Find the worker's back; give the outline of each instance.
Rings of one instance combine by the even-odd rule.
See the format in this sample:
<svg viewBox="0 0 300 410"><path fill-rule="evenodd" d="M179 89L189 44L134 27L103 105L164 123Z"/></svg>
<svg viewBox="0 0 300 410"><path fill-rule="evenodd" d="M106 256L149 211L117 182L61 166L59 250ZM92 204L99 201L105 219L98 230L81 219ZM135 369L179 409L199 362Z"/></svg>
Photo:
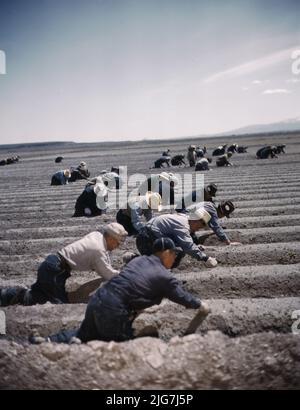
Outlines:
<svg viewBox="0 0 300 410"><path fill-rule="evenodd" d="M111 295L115 298L119 300L120 304L126 309L133 310L139 310L144 309L155 304L159 304L166 294L169 285L173 278L169 271L163 266L158 257L152 255L150 256L145 256L137 257L127 264L117 276L112 279L97 292L98 293L97 297L103 298L107 295Z"/></svg>

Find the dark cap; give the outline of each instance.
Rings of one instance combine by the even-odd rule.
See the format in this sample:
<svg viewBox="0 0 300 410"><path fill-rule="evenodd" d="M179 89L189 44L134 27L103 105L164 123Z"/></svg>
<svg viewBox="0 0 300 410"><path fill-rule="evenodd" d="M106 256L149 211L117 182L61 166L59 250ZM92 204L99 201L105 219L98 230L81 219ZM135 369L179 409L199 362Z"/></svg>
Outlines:
<svg viewBox="0 0 300 410"><path fill-rule="evenodd" d="M216 184L212 183L208 185L207 184L206 190L212 195L210 196L215 196L217 191L217 187Z"/></svg>
<svg viewBox="0 0 300 410"><path fill-rule="evenodd" d="M182 249L176 246L172 239L165 237L157 239L156 239L153 245L153 251L154 253L161 252L168 250L173 250L177 253L182 251Z"/></svg>
<svg viewBox="0 0 300 410"><path fill-rule="evenodd" d="M230 201L222 201L219 205L218 207L224 215L228 218L229 218L231 213L233 212L235 208L232 202Z"/></svg>

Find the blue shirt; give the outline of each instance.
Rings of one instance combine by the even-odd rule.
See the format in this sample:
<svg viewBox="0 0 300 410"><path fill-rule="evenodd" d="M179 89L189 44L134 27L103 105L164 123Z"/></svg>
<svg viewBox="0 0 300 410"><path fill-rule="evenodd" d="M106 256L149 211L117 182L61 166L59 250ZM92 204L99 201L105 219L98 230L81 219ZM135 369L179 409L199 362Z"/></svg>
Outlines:
<svg viewBox="0 0 300 410"><path fill-rule="evenodd" d="M62 185L68 184L68 178L64 175L64 171L62 170L55 173L55 175L56 179L60 181Z"/></svg>
<svg viewBox="0 0 300 410"><path fill-rule="evenodd" d="M135 311L142 310L151 306L160 304L163 298L167 298L172 301L188 308L192 308L196 309L200 307L201 303L200 301L182 288L177 280L163 265L157 256L153 255L137 257L128 263L119 274L106 283L97 293L101 300L101 289L105 288L105 291L112 295L114 302L119 301L119 304L129 311ZM105 299L102 303L105 304Z"/></svg>
<svg viewBox="0 0 300 410"><path fill-rule="evenodd" d="M202 207L210 214L211 218L208 224L208 225L213 231L216 235L221 241L225 241L229 240L228 237L221 226L219 222L219 219L217 214L217 210L215 206L212 202L202 202L193 205L187 208L188 212L193 209L198 209Z"/></svg>

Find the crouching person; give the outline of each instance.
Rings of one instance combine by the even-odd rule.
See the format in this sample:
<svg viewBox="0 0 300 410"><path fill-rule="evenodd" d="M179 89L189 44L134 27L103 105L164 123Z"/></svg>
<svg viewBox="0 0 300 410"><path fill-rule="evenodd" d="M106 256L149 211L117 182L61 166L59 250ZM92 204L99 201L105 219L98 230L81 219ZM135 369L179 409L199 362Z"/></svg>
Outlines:
<svg viewBox="0 0 300 410"><path fill-rule="evenodd" d="M68 343L75 337L84 343L94 340L122 342L134 338L133 321L141 311L154 305L158 305L165 298L191 309L199 309L198 319L206 317L209 312L208 306L183 289L169 270L174 263L178 250L173 241L168 238L162 238L155 241L152 255L136 257L123 268L119 275L113 278L101 287L91 298L88 304L85 317L79 329L75 331L65 331L47 338L33 337L29 339L33 343L40 343L44 341L50 341L58 343Z"/></svg>
<svg viewBox="0 0 300 410"><path fill-rule="evenodd" d="M207 224L220 241L227 245L240 245L240 242L232 242L227 235L220 224L219 220L225 217L229 218L235 208L231 201L221 201L218 206L210 202L204 202L198 203L187 208L184 212L195 212L196 209L203 209L210 215L210 219ZM200 244L204 242L202 240L206 235L198 237L196 235L192 235L195 244Z"/></svg>
<svg viewBox="0 0 300 410"><path fill-rule="evenodd" d="M224 167L233 166L233 162L232 164L229 160L232 156L232 152L228 152L228 153L221 156L217 159L216 164L219 167Z"/></svg>
<svg viewBox="0 0 300 410"><path fill-rule="evenodd" d="M71 270L82 271L88 271L92 270L105 280L108 280L120 273L112 267L110 257L110 252L119 247L126 237L127 233L121 225L117 223L113 223L106 226L103 234L98 231L93 232L85 236L81 239L65 247L56 254L49 255L39 267L38 272L37 281L32 285L30 289L17 287L0 289L0 307L17 304L26 305L44 304L48 302L55 304L69 303L69 298L65 287L66 281L71 275Z"/></svg>
<svg viewBox="0 0 300 410"><path fill-rule="evenodd" d="M210 170L209 165L212 161L209 157L208 159L203 157L204 158L202 158L196 162L195 169L195 171L208 171Z"/></svg>
<svg viewBox="0 0 300 410"><path fill-rule="evenodd" d="M106 187L103 182L99 181L94 185L87 185L84 190L78 198L75 205L75 211L72 217L80 217L84 216L89 217L101 216L102 214L106 212L107 206L108 196L108 192Z"/></svg>
<svg viewBox="0 0 300 410"><path fill-rule="evenodd" d="M52 186L64 185L68 184L71 176L71 171L68 169L64 170L62 170L57 172L52 176L51 183Z"/></svg>
<svg viewBox="0 0 300 410"><path fill-rule="evenodd" d="M203 252L203 248L195 244L193 240L194 234L199 230L204 228L211 218L208 212L203 209L198 209L188 215L184 214L166 214L155 217L149 221L137 236L136 241L137 248L142 255L151 255L153 252L153 245L156 239L163 237L167 237L173 240L177 247L181 248L182 251L177 256L172 268L177 267L180 263L182 258L187 254L199 261L204 262L205 266L209 268L213 268L217 266L217 261L215 258L209 257Z"/></svg>
<svg viewBox="0 0 300 410"><path fill-rule="evenodd" d="M129 202L126 209L120 209L117 214L116 218L118 223L120 223L128 233L129 237L138 234L144 226L145 224L142 220L143 216L147 222L152 219L153 215L153 210L160 210L162 201L161 197L159 193L148 191L145 196L141 196L131 203Z"/></svg>

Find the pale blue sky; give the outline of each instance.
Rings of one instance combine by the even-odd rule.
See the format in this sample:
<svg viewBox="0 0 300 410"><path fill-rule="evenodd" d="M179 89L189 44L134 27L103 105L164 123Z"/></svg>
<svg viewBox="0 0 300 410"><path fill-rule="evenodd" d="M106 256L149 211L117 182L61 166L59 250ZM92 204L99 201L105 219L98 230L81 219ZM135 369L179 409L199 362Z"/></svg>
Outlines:
<svg viewBox="0 0 300 410"><path fill-rule="evenodd" d="M61 0L1 0L0 5L0 49L6 53L7 75L0 75L0 143L60 140L89 141L176 137L220 132L256 123L267 123L300 116L300 76L293 75L291 52L300 48L300 1L255 0Z"/></svg>

